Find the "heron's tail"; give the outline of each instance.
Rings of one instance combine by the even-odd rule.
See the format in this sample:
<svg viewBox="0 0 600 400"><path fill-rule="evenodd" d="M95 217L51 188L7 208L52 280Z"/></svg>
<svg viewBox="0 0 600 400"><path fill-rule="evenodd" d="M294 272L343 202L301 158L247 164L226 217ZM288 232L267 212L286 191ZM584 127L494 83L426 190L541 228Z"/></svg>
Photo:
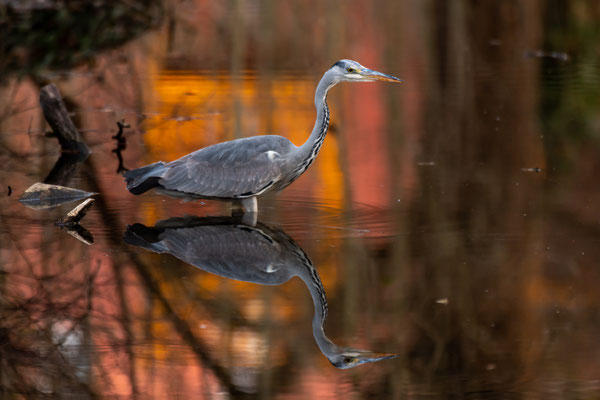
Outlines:
<svg viewBox="0 0 600 400"><path fill-rule="evenodd" d="M141 194L154 187L159 186L158 181L161 177L164 170L164 163L159 161L155 163L139 168L125 172L124 176L127 186L127 188L132 194L137 195Z"/></svg>

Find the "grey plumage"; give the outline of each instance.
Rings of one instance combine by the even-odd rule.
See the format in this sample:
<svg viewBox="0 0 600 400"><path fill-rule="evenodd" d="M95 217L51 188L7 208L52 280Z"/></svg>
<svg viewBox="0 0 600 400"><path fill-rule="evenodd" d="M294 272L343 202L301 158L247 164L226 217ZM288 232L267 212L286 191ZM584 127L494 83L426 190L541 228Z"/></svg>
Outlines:
<svg viewBox="0 0 600 400"><path fill-rule="evenodd" d="M281 181L282 175L288 170L286 162L280 154L288 154L294 146L289 140L279 136L256 136L217 144L197 151L166 165L161 175L161 184L167 189L202 195L204 197L230 199L238 199L258 195Z"/></svg>
<svg viewBox="0 0 600 400"><path fill-rule="evenodd" d="M324 288L316 268L303 250L286 234L281 230L259 223L252 227L242 224L238 218L218 217L199 218L195 217L174 218L159 222L152 228L137 223L128 227L124 235L125 242L159 253L168 253L187 263L214 274L231 279L267 285L279 285L297 275L306 285L312 295L315 311L312 323L314 337L322 353L338 368L350 368L361 364L395 357L395 354L375 353L369 351L340 347L329 340L324 332L324 324L327 316L328 308Z"/></svg>
<svg viewBox="0 0 600 400"><path fill-rule="evenodd" d="M127 183L127 189L134 194L140 194L152 188L158 188L168 194L199 198L214 198L226 200L236 200L252 198L263 195L270 191L283 189L299 177L315 159L323 143L329 124L329 111L326 100L328 90L341 81L380 81L401 82L397 78L368 69L353 60L341 60L332 66L323 76L317 87L315 95L315 104L317 116L313 130L308 139L302 146L296 146L284 137L272 135L258 136L220 143L198 150L179 159L168 163L159 162L126 172L124 176ZM248 202L243 205L252 204L254 208L256 203Z"/></svg>

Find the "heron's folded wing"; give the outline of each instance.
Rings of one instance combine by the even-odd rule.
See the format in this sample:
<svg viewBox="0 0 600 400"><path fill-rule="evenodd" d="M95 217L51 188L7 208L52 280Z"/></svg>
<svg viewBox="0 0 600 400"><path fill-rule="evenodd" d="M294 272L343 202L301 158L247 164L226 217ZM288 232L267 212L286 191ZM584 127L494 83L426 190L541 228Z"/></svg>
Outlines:
<svg viewBox="0 0 600 400"><path fill-rule="evenodd" d="M163 176L160 182L167 189L196 194L200 196L228 198L241 198L248 197L262 193L281 179L282 171L285 162L281 155L274 151L265 151L254 155L250 154L244 154L240 157L225 156L217 158L204 159L201 153L189 155L168 165L168 170Z"/></svg>

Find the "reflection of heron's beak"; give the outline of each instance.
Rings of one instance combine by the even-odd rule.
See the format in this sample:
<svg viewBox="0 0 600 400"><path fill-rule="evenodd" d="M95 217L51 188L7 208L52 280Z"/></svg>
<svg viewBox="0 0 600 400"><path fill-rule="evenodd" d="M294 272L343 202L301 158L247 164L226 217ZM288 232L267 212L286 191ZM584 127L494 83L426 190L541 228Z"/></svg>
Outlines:
<svg viewBox="0 0 600 400"><path fill-rule="evenodd" d="M370 80L374 81L378 81L393 82L400 83L404 82L403 80L390 75L386 74L373 70L367 69L366 68L361 71L361 75Z"/></svg>

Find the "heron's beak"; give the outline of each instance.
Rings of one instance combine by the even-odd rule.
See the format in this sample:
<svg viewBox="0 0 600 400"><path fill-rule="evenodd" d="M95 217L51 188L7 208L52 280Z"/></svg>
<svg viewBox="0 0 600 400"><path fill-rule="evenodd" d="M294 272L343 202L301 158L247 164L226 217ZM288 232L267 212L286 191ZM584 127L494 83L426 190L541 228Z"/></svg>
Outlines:
<svg viewBox="0 0 600 400"><path fill-rule="evenodd" d="M388 359L395 358L399 356L398 354L390 353L378 353L370 352L366 351L358 356L358 361L356 365L358 365L366 363L376 362Z"/></svg>
<svg viewBox="0 0 600 400"><path fill-rule="evenodd" d="M393 82L400 83L404 82L403 80L387 74L365 68L361 71L361 75L370 80L371 81L378 81Z"/></svg>

